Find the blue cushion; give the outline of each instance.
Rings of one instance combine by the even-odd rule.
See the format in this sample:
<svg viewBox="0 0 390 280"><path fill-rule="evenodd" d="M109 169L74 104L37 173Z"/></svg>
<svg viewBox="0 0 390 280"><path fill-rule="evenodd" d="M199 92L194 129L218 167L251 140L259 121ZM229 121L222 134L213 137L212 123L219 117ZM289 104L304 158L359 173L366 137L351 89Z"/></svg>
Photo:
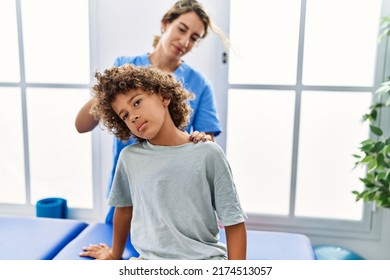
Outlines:
<svg viewBox="0 0 390 280"><path fill-rule="evenodd" d="M82 248L91 244L95 244L104 243L111 247L112 242L113 228L113 224L100 223L96 223L90 225L58 253L59 254L53 258L56 260L87 260L92 258L86 257L80 257L78 253L82 252ZM127 241L125 252L122 257L124 259L128 259L131 257L137 257L140 255L138 253L131 244L130 235Z"/></svg>
<svg viewBox="0 0 390 280"><path fill-rule="evenodd" d="M282 232L263 231L247 230L247 259L250 260L316 260L315 255L310 241L308 237L301 234ZM226 238L225 231L221 229L220 236L221 242L226 243Z"/></svg>
<svg viewBox="0 0 390 280"><path fill-rule="evenodd" d="M315 257L312 245L308 237L301 234L278 232L261 231L247 230L247 260L314 260ZM86 260L92 258L80 257L78 254L82 251L82 247L93 244L105 243L110 246L112 241L112 224L97 223L89 226L77 237L64 247L54 259L57 260L82 259ZM129 238L126 249L123 255L123 259L128 259L139 255L132 245ZM226 243L226 238L224 228L220 233L220 238L221 242Z"/></svg>
<svg viewBox="0 0 390 280"><path fill-rule="evenodd" d="M0 216L0 259L4 259L47 260L51 259L60 260L87 260L92 258L82 257L78 256L83 247L92 244L106 243L107 245L111 246L113 231L112 224L100 223L88 225L82 222L73 220L29 217L10 217ZM247 230L247 259L252 260L310 260L316 258L310 240L305 235L292 233ZM128 259L139 255L132 245L129 237L122 259ZM222 228L220 236L221 242L226 243L225 231Z"/></svg>
<svg viewBox="0 0 390 280"><path fill-rule="evenodd" d="M5 260L50 260L67 244L81 232L87 225L86 223L73 220L46 218L28 217L0 216L0 259Z"/></svg>

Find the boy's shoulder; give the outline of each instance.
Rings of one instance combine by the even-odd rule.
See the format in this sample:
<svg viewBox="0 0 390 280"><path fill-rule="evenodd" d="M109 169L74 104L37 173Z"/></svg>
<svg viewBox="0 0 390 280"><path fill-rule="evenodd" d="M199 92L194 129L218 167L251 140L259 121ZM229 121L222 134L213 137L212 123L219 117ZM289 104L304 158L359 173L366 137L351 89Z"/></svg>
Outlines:
<svg viewBox="0 0 390 280"><path fill-rule="evenodd" d="M160 147L156 150L155 146L152 150L146 143L138 143L127 146L120 152L122 157L126 155L135 154L148 154L153 153L157 151L162 152L167 152L171 153L173 151L180 153L186 151L192 154L200 154L204 155L208 157L213 156L219 156L224 155L224 152L220 146L216 143L211 141L206 141L208 142L189 143L184 146L180 147L180 149L176 149L172 150L172 147L168 148Z"/></svg>
<svg viewBox="0 0 390 280"><path fill-rule="evenodd" d="M123 148L120 154L121 156L126 154L130 154L136 152L138 150L143 149L142 144L137 142L137 143L132 144L127 146Z"/></svg>
<svg viewBox="0 0 390 280"><path fill-rule="evenodd" d="M143 149L143 144L138 142L135 143L127 146L122 150L130 151L134 150Z"/></svg>
<svg viewBox="0 0 390 280"><path fill-rule="evenodd" d="M216 143L212 141L208 141L206 142L202 142L195 144L194 144L197 149L208 153L209 154L217 154L219 155L224 153L221 147Z"/></svg>

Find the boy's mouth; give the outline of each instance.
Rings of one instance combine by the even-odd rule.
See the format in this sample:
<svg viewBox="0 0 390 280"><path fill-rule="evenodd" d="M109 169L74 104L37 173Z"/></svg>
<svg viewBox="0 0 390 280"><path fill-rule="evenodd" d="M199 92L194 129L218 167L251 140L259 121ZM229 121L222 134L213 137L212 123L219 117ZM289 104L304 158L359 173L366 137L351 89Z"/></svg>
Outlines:
<svg viewBox="0 0 390 280"><path fill-rule="evenodd" d="M145 126L147 122L146 121L141 123L136 126L137 131L139 132L144 129Z"/></svg>

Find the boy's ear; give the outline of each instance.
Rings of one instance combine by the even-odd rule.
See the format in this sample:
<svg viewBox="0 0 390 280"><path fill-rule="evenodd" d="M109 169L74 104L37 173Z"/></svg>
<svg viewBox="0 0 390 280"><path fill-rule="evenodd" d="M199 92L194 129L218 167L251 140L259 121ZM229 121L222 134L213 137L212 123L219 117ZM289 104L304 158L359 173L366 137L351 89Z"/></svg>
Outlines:
<svg viewBox="0 0 390 280"><path fill-rule="evenodd" d="M168 106L170 103L170 99L164 98L163 97L162 103L163 101L163 106L165 107L169 107Z"/></svg>

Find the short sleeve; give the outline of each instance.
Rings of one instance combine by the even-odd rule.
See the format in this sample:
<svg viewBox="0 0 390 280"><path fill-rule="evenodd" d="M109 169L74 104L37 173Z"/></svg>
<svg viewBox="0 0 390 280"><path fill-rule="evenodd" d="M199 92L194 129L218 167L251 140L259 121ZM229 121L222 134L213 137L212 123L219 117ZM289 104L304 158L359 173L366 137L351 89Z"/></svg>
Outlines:
<svg viewBox="0 0 390 280"><path fill-rule="evenodd" d="M237 224L243 222L247 219L247 216L242 208L235 184L230 166L222 150L223 149L218 148L209 153L213 155L208 158L210 166L208 168L208 172L211 172L209 178L213 177L213 198L215 210L219 219L224 226L228 226Z"/></svg>
<svg viewBox="0 0 390 280"><path fill-rule="evenodd" d="M231 180L231 176L226 173L216 182L215 187L215 202L216 212L219 219L224 226L228 226L237 224L245 221L247 217L241 206L234 182Z"/></svg>
<svg viewBox="0 0 390 280"><path fill-rule="evenodd" d="M118 162L115 174L113 180L113 182L110 194L109 193L108 203L110 206L119 207L132 206L132 202L130 190L129 178L127 174L124 161L122 157L123 153L121 153Z"/></svg>

